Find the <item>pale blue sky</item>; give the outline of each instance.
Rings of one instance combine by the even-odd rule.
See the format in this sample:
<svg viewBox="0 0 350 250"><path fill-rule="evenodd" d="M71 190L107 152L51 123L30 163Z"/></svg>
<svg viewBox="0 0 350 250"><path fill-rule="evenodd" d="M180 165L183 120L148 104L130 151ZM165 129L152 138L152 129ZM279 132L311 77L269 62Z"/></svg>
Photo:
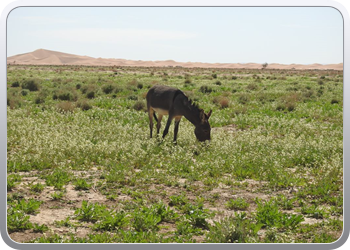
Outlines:
<svg viewBox="0 0 350 250"><path fill-rule="evenodd" d="M252 62L257 63L278 63L289 64L294 63L307 64L316 63L327 64L343 62L343 20L341 14L336 9L329 7L189 7L95 7L21 7L14 10L9 14L7 24L7 50L8 56L30 52L40 48L81 55L106 58L119 58L135 60L173 60L181 62L240 63Z"/></svg>

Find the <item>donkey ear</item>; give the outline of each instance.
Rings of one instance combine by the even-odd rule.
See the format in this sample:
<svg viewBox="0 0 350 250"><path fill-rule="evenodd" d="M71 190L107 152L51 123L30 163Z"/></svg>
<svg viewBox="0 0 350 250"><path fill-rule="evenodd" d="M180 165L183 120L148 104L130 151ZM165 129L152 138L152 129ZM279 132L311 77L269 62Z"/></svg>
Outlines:
<svg viewBox="0 0 350 250"><path fill-rule="evenodd" d="M210 110L207 115L209 120L210 117L212 112L212 111L213 110Z"/></svg>

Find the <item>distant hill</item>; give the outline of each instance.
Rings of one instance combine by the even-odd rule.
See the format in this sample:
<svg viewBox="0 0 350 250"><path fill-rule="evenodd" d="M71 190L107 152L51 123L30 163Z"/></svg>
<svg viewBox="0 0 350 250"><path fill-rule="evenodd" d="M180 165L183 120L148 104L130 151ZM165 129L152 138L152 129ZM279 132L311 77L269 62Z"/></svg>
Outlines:
<svg viewBox="0 0 350 250"><path fill-rule="evenodd" d="M12 56L7 58L7 64L16 64L39 65L78 65L101 66L121 66L166 67L183 67L220 68L237 68L258 69L262 68L262 65L257 63L247 63L243 64L239 63L213 63L191 62L177 62L172 60L160 61L145 61L137 60L139 61L132 60L107 58L96 58L85 56L76 55L43 49L39 49L32 52ZM343 70L343 63L323 65L315 63L315 64L304 65L300 64L291 64L289 65L283 64L272 63L268 64L267 68L272 69L326 69Z"/></svg>

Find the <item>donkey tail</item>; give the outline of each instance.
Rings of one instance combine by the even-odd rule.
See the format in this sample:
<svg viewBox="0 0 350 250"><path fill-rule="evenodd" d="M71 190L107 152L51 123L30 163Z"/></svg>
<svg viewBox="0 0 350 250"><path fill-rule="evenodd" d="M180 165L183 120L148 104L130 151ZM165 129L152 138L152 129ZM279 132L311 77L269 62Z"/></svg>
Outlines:
<svg viewBox="0 0 350 250"><path fill-rule="evenodd" d="M154 112L153 115L156 122L158 122L158 120Z"/></svg>

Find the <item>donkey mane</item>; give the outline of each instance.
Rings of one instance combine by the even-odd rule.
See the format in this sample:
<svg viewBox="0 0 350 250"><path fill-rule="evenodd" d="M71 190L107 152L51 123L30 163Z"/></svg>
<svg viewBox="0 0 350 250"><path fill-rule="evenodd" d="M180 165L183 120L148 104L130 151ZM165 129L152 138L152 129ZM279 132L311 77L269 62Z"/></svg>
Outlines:
<svg viewBox="0 0 350 250"><path fill-rule="evenodd" d="M199 108L198 104L196 102L189 98L185 95L190 105L191 109L198 112L199 113L203 111L203 109Z"/></svg>

